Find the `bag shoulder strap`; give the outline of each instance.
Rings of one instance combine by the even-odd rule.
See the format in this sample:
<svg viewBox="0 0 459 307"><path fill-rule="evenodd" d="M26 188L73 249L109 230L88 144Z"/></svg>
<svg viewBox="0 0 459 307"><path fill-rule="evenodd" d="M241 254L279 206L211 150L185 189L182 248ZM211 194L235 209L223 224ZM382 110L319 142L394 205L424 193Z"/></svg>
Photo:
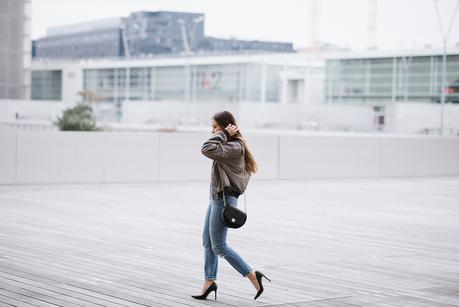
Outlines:
<svg viewBox="0 0 459 307"><path fill-rule="evenodd" d="M247 215L246 200L246 188L243 193L242 193L244 197L244 211ZM224 187L222 192L223 196L223 199L224 207L226 207L229 205L226 202L225 191ZM244 180L246 180L245 162L245 158L244 161L244 165L243 170ZM247 183L245 186L247 187Z"/></svg>

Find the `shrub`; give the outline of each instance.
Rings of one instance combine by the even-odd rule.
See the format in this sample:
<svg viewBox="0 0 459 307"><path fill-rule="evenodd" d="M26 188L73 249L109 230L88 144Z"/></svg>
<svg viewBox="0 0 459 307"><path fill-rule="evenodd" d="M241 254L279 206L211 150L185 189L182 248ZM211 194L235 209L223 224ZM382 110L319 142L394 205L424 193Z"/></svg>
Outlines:
<svg viewBox="0 0 459 307"><path fill-rule="evenodd" d="M56 124L60 130L65 131L94 131L98 130L96 127L96 121L91 107L86 105L80 105L70 108L64 111L62 117L58 117Z"/></svg>

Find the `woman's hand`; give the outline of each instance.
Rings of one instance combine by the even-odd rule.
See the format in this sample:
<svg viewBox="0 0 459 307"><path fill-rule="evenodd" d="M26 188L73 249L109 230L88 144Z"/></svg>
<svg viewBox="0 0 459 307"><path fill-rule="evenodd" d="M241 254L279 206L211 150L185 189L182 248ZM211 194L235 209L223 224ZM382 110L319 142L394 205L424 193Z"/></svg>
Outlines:
<svg viewBox="0 0 459 307"><path fill-rule="evenodd" d="M230 135L231 136L235 135L238 131L238 127L235 125L229 124L225 129Z"/></svg>

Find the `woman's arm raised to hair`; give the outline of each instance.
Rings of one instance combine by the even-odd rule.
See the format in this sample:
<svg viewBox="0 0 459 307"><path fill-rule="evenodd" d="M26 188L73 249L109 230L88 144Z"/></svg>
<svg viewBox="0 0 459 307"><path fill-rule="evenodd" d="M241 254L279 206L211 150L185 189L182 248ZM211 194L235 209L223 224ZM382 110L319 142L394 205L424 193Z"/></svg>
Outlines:
<svg viewBox="0 0 459 307"><path fill-rule="evenodd" d="M229 133L225 130L223 131L219 131L212 135L210 139L205 142L204 143L201 150L202 154L211 159L215 160L219 160L227 158L234 158L240 156L243 152L243 148L241 142L227 142L229 137Z"/></svg>

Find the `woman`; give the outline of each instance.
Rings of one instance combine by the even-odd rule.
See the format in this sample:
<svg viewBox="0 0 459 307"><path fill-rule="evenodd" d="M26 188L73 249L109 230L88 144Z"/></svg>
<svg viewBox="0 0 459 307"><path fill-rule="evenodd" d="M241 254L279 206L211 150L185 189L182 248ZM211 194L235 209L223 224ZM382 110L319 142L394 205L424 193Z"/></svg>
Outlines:
<svg viewBox="0 0 459 307"><path fill-rule="evenodd" d="M226 244L227 228L220 220L220 214L223 208L223 192L228 205L237 206L237 199L245 190L251 175L255 173L257 169L256 162L236 124L234 116L229 111L223 111L215 114L212 119L212 137L202 145L202 153L207 157L213 160L211 174L210 195L211 201L207 211L203 233L203 244L205 252L204 274L205 279L201 294L192 297L196 299L206 299L211 292L215 292L215 300L217 296L217 285L215 281L217 277L218 263L218 256L225 259L244 277L249 279L257 291L254 299L258 298L263 292L262 277L268 278L258 271L253 271L247 263L232 249Z"/></svg>

